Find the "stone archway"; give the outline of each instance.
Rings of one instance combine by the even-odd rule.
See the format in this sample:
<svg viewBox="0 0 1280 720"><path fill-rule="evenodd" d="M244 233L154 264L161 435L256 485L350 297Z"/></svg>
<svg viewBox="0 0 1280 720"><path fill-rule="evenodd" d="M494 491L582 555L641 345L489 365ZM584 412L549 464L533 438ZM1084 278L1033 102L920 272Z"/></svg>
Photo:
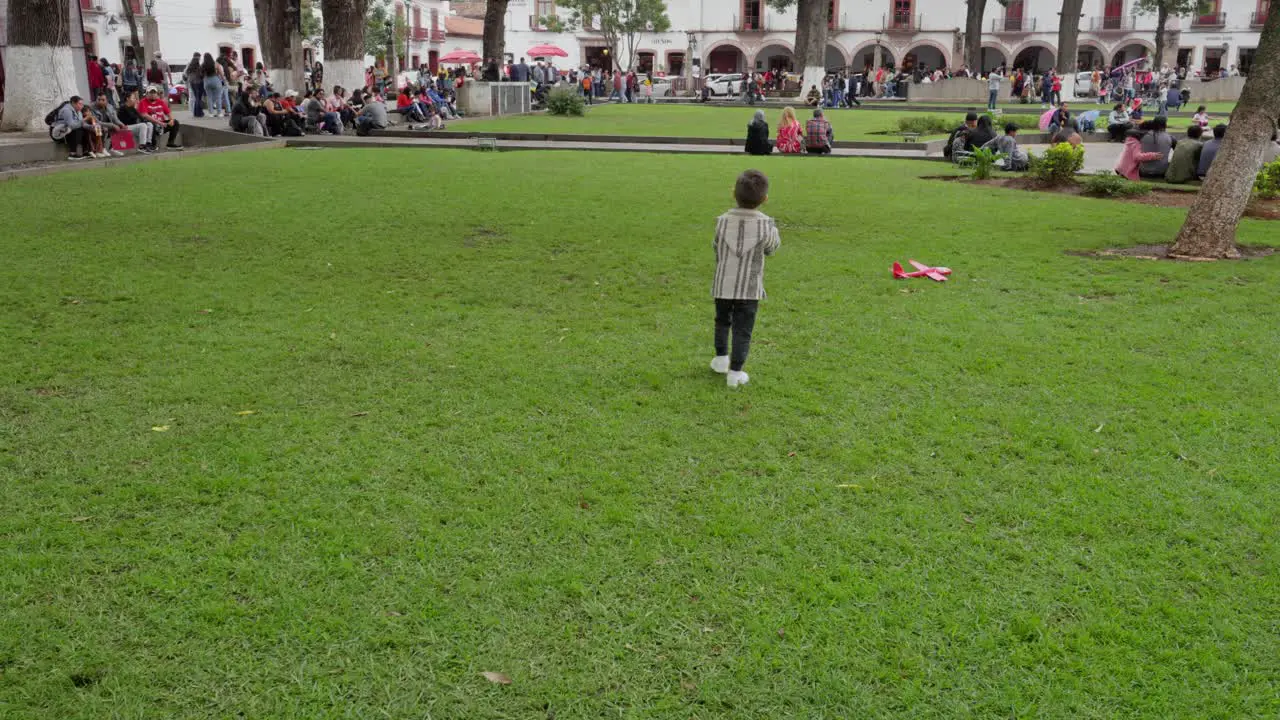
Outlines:
<svg viewBox="0 0 1280 720"><path fill-rule="evenodd" d="M1098 69L1107 64L1108 53L1106 47L1100 42L1093 40L1079 40L1077 48L1077 64L1079 70L1087 70Z"/></svg>
<svg viewBox="0 0 1280 720"><path fill-rule="evenodd" d="M1155 51L1154 44L1144 39L1136 38L1128 38L1115 44L1111 57L1112 67L1144 57L1153 58Z"/></svg>
<svg viewBox="0 0 1280 720"><path fill-rule="evenodd" d="M734 41L726 40L714 44L706 49L704 59L704 74L742 72L746 70L747 56L744 49Z"/></svg>
<svg viewBox="0 0 1280 720"><path fill-rule="evenodd" d="M795 72L795 56L790 44L782 41L774 41L757 51L751 63L752 67L759 72L763 72L767 70L791 72Z"/></svg>
<svg viewBox="0 0 1280 720"><path fill-rule="evenodd" d="M969 69L976 74L988 72L994 68L1001 66L1009 66L1012 56L1008 48L997 42L984 42L981 47L980 58L980 67Z"/></svg>
<svg viewBox="0 0 1280 720"><path fill-rule="evenodd" d="M1029 42L1021 46L1014 52L1013 67L1036 72L1048 71L1053 68L1056 58L1056 50L1053 46L1040 42Z"/></svg>
<svg viewBox="0 0 1280 720"><path fill-rule="evenodd" d="M949 67L948 50L936 42L924 40L916 42L908 48L903 57L903 69L908 71L913 70L917 67L926 68L931 71L940 68Z"/></svg>
<svg viewBox="0 0 1280 720"><path fill-rule="evenodd" d="M847 68L850 64L850 58L843 48L834 43L828 43L826 47L824 61L824 67L829 70L840 69Z"/></svg>
<svg viewBox="0 0 1280 720"><path fill-rule="evenodd" d="M852 66L857 70L863 70L867 68L875 69L875 51L877 44L874 40L864 42L854 47L851 54L852 58ZM881 65L896 67L899 63L895 53L891 47L885 42L879 42Z"/></svg>

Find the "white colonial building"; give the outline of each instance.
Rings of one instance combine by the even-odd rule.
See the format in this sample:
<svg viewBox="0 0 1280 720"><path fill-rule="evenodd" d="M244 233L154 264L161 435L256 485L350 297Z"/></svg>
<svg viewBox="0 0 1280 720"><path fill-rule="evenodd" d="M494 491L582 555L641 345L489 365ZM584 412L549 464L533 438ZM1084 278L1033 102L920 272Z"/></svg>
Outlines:
<svg viewBox="0 0 1280 720"><path fill-rule="evenodd" d="M681 75L688 59L696 59L700 73L794 68L793 49L796 21L795 11L776 12L763 0L669 0L670 32L643 34L636 47L637 67ZM863 68L874 64L877 46L883 63L898 66L958 67L962 64L965 3L960 0L833 0L826 64L829 68L846 67ZM1167 30L1167 63L1211 71L1234 65L1247 74L1270 0L1214 0L1204 14L1170 19ZM1011 0L1006 8L990 2L983 26L983 70L1001 64L1044 69L1056 64L1059 0ZM1134 0L1086 0L1080 23L1078 62L1088 67L1118 63L1154 53L1155 15L1135 15ZM604 39L589 30L555 34L544 29L539 19L555 14L569 17L550 0L510 0L507 22L507 52L517 58L535 44L554 43L570 53L561 65L608 65ZM618 48L624 64L630 48Z"/></svg>

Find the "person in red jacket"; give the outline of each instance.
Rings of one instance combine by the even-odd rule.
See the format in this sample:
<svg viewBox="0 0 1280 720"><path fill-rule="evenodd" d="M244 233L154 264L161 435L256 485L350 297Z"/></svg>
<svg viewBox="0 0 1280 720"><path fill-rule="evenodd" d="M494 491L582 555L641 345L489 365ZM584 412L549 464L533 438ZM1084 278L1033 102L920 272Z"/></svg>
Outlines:
<svg viewBox="0 0 1280 720"><path fill-rule="evenodd" d="M167 101L160 97L158 87L152 86L147 89L146 96L139 104L139 112L143 115L150 118L156 125L157 132L163 132L167 131L169 136L166 147L172 149L181 150L182 146L177 143L180 124L173 116Z"/></svg>
<svg viewBox="0 0 1280 720"><path fill-rule="evenodd" d="M90 97L96 97L99 91L105 89L106 83L105 75L101 66L96 56L88 55L87 71L90 90Z"/></svg>

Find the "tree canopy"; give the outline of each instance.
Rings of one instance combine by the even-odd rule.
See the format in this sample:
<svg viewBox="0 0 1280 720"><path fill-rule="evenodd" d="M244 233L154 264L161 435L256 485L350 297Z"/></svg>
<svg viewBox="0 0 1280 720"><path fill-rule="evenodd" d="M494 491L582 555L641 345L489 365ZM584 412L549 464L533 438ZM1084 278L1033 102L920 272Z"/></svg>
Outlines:
<svg viewBox="0 0 1280 720"><path fill-rule="evenodd" d="M540 18L540 22L549 27L558 29L569 28L590 28L598 30L609 45L616 59L619 41L623 39L627 41L627 61L624 66L629 69L633 66L637 47L637 39L645 32L663 32L669 30L671 25L665 0L560 0L559 7L570 10L569 18ZM618 65L623 65L619 58Z"/></svg>

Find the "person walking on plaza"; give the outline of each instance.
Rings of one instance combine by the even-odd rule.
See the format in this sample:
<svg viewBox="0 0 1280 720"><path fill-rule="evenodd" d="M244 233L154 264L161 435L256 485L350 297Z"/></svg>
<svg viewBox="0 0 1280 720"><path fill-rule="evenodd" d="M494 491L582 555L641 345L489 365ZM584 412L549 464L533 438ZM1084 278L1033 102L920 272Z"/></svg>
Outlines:
<svg viewBox="0 0 1280 720"><path fill-rule="evenodd" d="M996 110L1001 84L1004 79L997 68L993 68L988 76L988 110Z"/></svg>
<svg viewBox="0 0 1280 720"><path fill-rule="evenodd" d="M207 106L211 109L210 116L215 118L220 117L221 81L217 64L210 53L205 53L200 66L204 96Z"/></svg>
<svg viewBox="0 0 1280 720"><path fill-rule="evenodd" d="M186 85L190 99L191 110L194 117L199 118L204 117L204 104L205 94L200 53L196 52L184 71Z"/></svg>
<svg viewBox="0 0 1280 720"><path fill-rule="evenodd" d="M774 220L758 210L768 200L769 184L767 177L758 170L746 170L737 179L734 192L737 207L721 215L717 220L714 243L716 263L712 292L715 304L714 357L709 366L714 372L726 375L727 387L736 388L749 383L749 376L743 369L747 359L760 299L766 297L763 281L765 257L774 254L780 246L780 237Z"/></svg>

